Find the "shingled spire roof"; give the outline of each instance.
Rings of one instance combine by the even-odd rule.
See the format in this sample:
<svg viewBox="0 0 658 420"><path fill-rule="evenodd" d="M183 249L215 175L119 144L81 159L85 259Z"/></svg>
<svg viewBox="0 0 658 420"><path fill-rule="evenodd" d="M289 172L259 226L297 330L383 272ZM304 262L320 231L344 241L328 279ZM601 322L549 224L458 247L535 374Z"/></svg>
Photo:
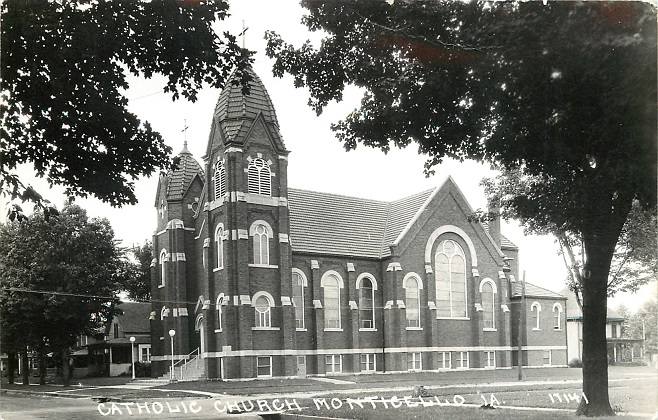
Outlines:
<svg viewBox="0 0 658 420"><path fill-rule="evenodd" d="M204 173L203 169L187 148L187 142L185 142L183 148L177 157L178 157L179 161L175 168L168 171L166 175L167 181L167 200L178 200L182 199L189 186L196 175L197 175L204 179Z"/></svg>
<svg viewBox="0 0 658 420"><path fill-rule="evenodd" d="M280 136L278 122L275 110L270 97L263 83L250 66L244 70L250 78L249 85L250 90L247 95L242 94L241 73L236 70L229 78L217 102L214 113L213 124L218 124L223 134L223 140L226 144L243 142L254 121L261 115L265 123L274 129L270 131L280 151L284 151L285 147Z"/></svg>

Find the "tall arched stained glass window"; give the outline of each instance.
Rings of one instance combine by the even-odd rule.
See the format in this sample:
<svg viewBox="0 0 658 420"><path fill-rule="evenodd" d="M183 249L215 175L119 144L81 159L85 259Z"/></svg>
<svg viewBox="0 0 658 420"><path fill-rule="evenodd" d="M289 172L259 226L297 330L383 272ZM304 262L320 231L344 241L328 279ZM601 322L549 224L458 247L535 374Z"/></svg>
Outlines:
<svg viewBox="0 0 658 420"><path fill-rule="evenodd" d="M332 329L341 329L340 298L340 283L338 278L334 275L329 275L323 280L322 285L324 289L324 308L325 328Z"/></svg>
<svg viewBox="0 0 658 420"><path fill-rule="evenodd" d="M464 251L459 244L452 240L446 240L441 242L437 248L435 255L436 304L437 308L437 317L463 318L467 317L467 299L465 257Z"/></svg>
<svg viewBox="0 0 658 420"><path fill-rule="evenodd" d="M360 328L365 329L371 329L375 328L374 307L374 289L372 279L365 277L361 279L359 287L359 316Z"/></svg>
<svg viewBox="0 0 658 420"><path fill-rule="evenodd" d="M420 303L419 282L417 278L413 277L408 277L404 283L405 293L405 301L407 325L408 328L420 328Z"/></svg>
<svg viewBox="0 0 658 420"><path fill-rule="evenodd" d="M495 329L495 302L496 286L491 279L484 279L480 284L480 288L483 312L483 328L486 330L491 330Z"/></svg>

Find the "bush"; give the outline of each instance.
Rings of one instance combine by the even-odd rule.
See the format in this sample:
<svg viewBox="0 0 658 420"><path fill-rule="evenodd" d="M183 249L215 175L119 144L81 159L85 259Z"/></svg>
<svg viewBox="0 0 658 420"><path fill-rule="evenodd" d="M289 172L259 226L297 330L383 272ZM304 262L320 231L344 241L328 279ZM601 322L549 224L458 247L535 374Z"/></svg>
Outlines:
<svg viewBox="0 0 658 420"><path fill-rule="evenodd" d="M568 362L568 366L571 368L582 368L582 363L581 359L578 358L574 358Z"/></svg>

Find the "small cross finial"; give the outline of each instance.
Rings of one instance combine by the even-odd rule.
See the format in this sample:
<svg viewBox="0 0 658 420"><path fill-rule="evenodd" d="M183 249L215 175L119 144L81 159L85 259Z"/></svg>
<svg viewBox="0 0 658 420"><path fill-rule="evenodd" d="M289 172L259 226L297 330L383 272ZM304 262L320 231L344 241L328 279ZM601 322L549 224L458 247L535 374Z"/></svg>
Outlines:
<svg viewBox="0 0 658 420"><path fill-rule="evenodd" d="M250 28L246 27L245 26L245 22L246 21L242 20L242 31L240 34L240 35L242 38L242 48L244 49L246 48L245 43L245 35L246 31Z"/></svg>

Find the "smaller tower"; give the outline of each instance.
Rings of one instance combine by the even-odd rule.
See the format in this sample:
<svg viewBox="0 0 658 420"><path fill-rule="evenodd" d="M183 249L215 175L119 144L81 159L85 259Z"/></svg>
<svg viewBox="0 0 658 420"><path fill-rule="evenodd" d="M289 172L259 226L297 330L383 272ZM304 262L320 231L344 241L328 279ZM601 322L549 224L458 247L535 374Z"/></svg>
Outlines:
<svg viewBox="0 0 658 420"><path fill-rule="evenodd" d="M189 302L195 298L188 296L188 279L195 279L195 266L187 261L194 261L193 249L186 247L195 229L185 229L194 225L194 216L198 208L200 196L203 189L204 171L189 151L185 142L183 148L174 161L174 166L165 174L160 176L155 203L157 210L157 227L153 237L153 249L154 257L151 265L152 285L151 341L154 355L171 355L172 351L169 336L170 329L175 331L173 354L175 359L190 353L189 331L193 331L193 320L189 315L190 311ZM167 371L166 363L155 362L153 375L161 375Z"/></svg>

